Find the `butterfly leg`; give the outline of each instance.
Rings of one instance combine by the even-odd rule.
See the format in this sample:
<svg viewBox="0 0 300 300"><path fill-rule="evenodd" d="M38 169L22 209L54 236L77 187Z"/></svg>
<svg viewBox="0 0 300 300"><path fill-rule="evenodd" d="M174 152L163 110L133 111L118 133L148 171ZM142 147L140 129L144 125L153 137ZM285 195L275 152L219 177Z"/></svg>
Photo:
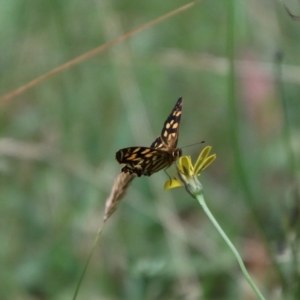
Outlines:
<svg viewBox="0 0 300 300"><path fill-rule="evenodd" d="M164 169L165 174L167 175L170 181L170 185L172 182L172 178L171 177L166 170L170 167L168 167Z"/></svg>

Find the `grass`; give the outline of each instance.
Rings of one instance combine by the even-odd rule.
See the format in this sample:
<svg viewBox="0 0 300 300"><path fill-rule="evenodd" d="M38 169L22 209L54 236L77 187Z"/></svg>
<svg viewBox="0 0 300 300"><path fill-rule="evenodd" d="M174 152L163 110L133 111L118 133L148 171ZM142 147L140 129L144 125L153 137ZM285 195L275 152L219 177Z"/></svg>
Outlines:
<svg viewBox="0 0 300 300"><path fill-rule="evenodd" d="M124 41L66 70L61 70L26 92L1 102L0 119L0 231L1 299L29 299L33 297L51 299L71 299L104 213L104 204L120 168L113 156L119 148L136 145L148 145L156 138L167 115L180 95L184 99L179 141L180 146L205 140L219 157L201 178L211 210L242 254L250 273L261 286L266 299L299 299L299 271L294 266L297 261L299 237L297 230L299 205L297 182L298 125L299 47L298 23L292 20L280 4L252 1L243 4L229 1L202 1L195 6ZM206 218L182 191L162 191L166 175L162 172L149 177L134 180L124 199L105 227L101 243L95 251L79 292L79 298L133 299L236 299L247 294L233 258ZM0 98L44 74L142 25L187 3L182 1L158 2L123 1L119 3L104 1L52 1L47 3L2 0L0 15L1 56L0 61ZM285 93L279 93L273 57L279 49L283 52L282 72L279 81ZM200 147L184 148L185 153L196 157ZM282 287L282 295L274 295Z"/></svg>

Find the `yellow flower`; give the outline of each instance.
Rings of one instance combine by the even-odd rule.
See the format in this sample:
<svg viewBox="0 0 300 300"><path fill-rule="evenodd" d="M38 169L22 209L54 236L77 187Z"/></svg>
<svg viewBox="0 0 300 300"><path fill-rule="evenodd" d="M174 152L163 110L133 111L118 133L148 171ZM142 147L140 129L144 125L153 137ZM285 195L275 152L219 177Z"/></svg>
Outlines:
<svg viewBox="0 0 300 300"><path fill-rule="evenodd" d="M167 181L164 186L165 190L181 186L185 186L186 190L194 197L194 193L202 193L202 187L200 183L196 177L200 175L201 171L208 167L216 158L216 154L210 155L209 154L212 148L211 146L208 146L203 149L198 158L194 166L193 165L190 156L183 156L179 158L178 165L176 166L177 170L178 178L176 177Z"/></svg>

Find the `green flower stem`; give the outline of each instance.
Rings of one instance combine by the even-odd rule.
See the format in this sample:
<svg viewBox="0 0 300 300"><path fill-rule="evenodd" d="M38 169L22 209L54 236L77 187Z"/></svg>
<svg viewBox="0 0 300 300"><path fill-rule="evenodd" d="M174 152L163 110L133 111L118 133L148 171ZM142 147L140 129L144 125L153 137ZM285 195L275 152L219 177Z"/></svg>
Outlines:
<svg viewBox="0 0 300 300"><path fill-rule="evenodd" d="M265 299L251 278L240 256L238 252L227 236L218 223L210 211L206 204L205 200L203 196L203 193L196 193L194 196L198 201L213 224L221 235L232 251L236 258L244 275L248 282L255 292L259 299L264 300L266 300Z"/></svg>

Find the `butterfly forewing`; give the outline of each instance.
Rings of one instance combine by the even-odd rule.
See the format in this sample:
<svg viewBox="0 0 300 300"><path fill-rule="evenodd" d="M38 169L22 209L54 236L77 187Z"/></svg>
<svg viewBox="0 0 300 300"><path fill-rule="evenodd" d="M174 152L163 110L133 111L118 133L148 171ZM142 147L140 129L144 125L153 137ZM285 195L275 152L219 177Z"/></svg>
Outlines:
<svg viewBox="0 0 300 300"><path fill-rule="evenodd" d="M180 121L182 109L182 97L180 97L177 101L177 102L171 113L168 117L164 124L161 134L151 145L150 147L157 148L166 149L164 150L171 149L175 149L177 145L179 130Z"/></svg>
<svg viewBox="0 0 300 300"><path fill-rule="evenodd" d="M158 171L169 167L181 154L181 150L176 148L178 139L180 121L182 106L182 98L180 97L172 111L165 122L160 136L152 143L150 147L130 147L119 150L116 154L117 161L121 164L126 164L120 171L126 173L135 174L138 176L144 175L149 176Z"/></svg>

